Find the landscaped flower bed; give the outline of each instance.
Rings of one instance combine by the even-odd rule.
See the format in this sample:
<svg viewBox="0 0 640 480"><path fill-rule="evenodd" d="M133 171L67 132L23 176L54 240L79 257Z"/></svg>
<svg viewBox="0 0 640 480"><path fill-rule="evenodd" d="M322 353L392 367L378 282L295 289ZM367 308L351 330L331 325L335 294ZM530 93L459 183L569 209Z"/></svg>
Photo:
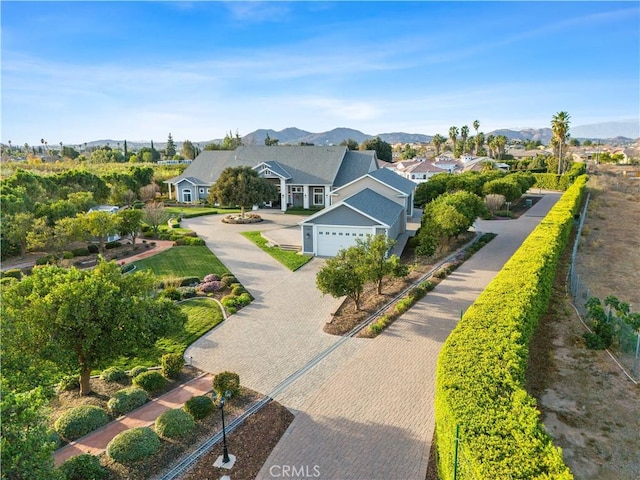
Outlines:
<svg viewBox="0 0 640 480"><path fill-rule="evenodd" d="M234 224L248 224L257 223L263 221L262 217L260 215L252 213L248 213L243 217L239 214L230 214L223 217L222 220L223 223Z"/></svg>

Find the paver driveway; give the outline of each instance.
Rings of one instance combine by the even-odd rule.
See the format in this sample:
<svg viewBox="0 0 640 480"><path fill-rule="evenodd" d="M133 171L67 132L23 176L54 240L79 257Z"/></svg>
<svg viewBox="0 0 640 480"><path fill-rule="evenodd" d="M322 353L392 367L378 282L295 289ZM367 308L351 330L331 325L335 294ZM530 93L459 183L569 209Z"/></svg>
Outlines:
<svg viewBox="0 0 640 480"><path fill-rule="evenodd" d="M247 227L218 224L218 217L202 217L186 221L186 226L198 232L212 250L252 293L257 300L191 346L187 351L195 366L211 372L229 369L238 372L244 385L267 394L277 385L317 355L339 341L340 346L275 398L296 412L295 420L269 457L257 478L283 478L283 467L303 469L313 477L327 479L421 479L425 477L429 451L434 429L433 409L436 359L442 344L464 310L473 302L558 198L559 194L548 194L517 221L476 222L477 229L499 235L375 340L353 339L344 340L324 334L321 327L338 302L330 297L322 297L315 287L315 274L322 265L322 259L315 259L293 274L237 233L249 229L265 230L296 222L298 218L277 214L262 215L270 222Z"/></svg>

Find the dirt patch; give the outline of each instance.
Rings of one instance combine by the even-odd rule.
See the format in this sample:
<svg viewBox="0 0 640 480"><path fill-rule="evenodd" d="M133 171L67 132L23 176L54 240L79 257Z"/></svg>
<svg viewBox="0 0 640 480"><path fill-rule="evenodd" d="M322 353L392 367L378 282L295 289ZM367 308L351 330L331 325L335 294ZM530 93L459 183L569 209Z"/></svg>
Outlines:
<svg viewBox="0 0 640 480"><path fill-rule="evenodd" d="M250 417L239 427L227 437L229 453L236 456L238 460L231 471L213 467L214 462L221 453L221 446L217 445L199 460L191 470L180 479L183 480L216 480L225 475L229 475L235 480L253 480L279 440L295 417L290 411L276 402L271 402L258 412Z"/></svg>
<svg viewBox="0 0 640 480"><path fill-rule="evenodd" d="M577 479L588 480L594 479L637 480L640 476L640 434L640 387L629 380L606 352L586 349L583 337L585 330L570 302L565 284L572 248L568 248L560 262L549 309L543 318L530 345L529 366L527 374L527 388L538 400L542 421L557 446L562 447L564 459ZM637 180L630 180L631 186L618 190L620 183L611 184L609 179L598 176L589 180L589 187L598 203L589 210L585 225L592 225L586 241L583 236L579 250L580 268L594 295L603 298L610 294L626 301L637 302L640 269L638 265L637 227L640 223L640 206L638 202ZM612 203L618 203L621 215L614 215L601 209L608 209ZM603 235L594 242L591 233L595 231ZM627 235L634 229L633 239ZM629 269L628 264L636 265L635 269Z"/></svg>

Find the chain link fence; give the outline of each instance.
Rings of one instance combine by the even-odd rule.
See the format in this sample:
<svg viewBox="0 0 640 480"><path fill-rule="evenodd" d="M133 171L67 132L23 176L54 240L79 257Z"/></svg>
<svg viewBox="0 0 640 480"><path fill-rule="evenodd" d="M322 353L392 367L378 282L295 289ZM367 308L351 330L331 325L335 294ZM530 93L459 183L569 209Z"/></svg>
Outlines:
<svg viewBox="0 0 640 480"><path fill-rule="evenodd" d="M613 311L608 307L607 315L614 328L614 339L609 352L629 376L633 377L636 381L640 379L640 332L636 331L626 322L622 319L617 317ZM575 268L579 241L587 210L589 199L589 194L586 199L584 208L580 217L578 228L572 254L568 283L573 299L574 306L587 327L591 329L592 325L588 319L586 303L591 297L589 287L580 277Z"/></svg>

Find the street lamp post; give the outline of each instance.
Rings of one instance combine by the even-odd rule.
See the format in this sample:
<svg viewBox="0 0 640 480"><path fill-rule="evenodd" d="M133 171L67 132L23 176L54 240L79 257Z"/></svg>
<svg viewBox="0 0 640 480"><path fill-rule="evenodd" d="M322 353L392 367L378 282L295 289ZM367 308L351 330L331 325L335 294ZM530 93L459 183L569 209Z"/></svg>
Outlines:
<svg viewBox="0 0 640 480"><path fill-rule="evenodd" d="M222 425L223 443L223 454L219 456L214 464L215 467L223 468L227 469L231 469L235 463L236 457L232 455L229 455L226 437L226 428L224 414L224 408L226 401L231 395L229 390L227 390L224 395L220 395L219 408L221 412ZM214 402L218 398L214 391L212 394Z"/></svg>

